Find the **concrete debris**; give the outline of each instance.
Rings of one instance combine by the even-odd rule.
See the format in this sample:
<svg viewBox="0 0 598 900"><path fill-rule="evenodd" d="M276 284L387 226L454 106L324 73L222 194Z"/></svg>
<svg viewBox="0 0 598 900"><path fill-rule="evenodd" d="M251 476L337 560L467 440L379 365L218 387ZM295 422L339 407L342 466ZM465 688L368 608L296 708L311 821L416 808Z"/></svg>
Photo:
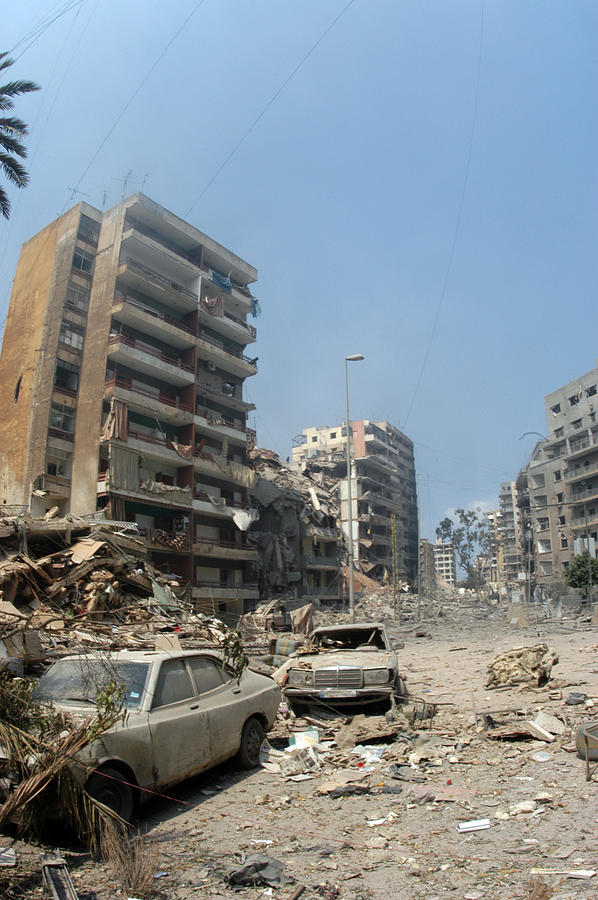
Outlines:
<svg viewBox="0 0 598 900"><path fill-rule="evenodd" d="M546 644L542 643L529 647L516 648L505 653L498 655L488 667L487 674L487 687L495 687L501 685L513 685L528 682L534 682L540 687L550 680L552 667L558 662L558 657L555 651Z"/></svg>

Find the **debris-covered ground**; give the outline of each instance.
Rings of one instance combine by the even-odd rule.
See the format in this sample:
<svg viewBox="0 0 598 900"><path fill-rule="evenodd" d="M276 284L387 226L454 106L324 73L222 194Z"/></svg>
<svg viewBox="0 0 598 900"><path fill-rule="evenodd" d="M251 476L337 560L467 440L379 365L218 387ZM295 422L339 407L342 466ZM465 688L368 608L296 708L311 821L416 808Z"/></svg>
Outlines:
<svg viewBox="0 0 598 900"><path fill-rule="evenodd" d="M455 627L442 618L412 631L389 629L406 643L399 655L411 694L437 709L433 718L411 724L408 718L424 706L416 700L393 723L379 718L345 724L331 722L319 728L320 745L309 747L314 722L281 717L262 768L246 773L229 764L169 791L171 799L155 797L141 813L138 826L159 851L153 879L157 893L167 898L298 897L297 889L305 885L304 897L353 898L379 897L432 898L450 895L472 900L500 898L591 898L598 887L597 781L585 781L585 763L574 753L577 724L596 716L591 703L598 703L598 634L584 625L574 630L574 621L520 629L508 625L505 607L490 620L475 616ZM79 897L99 900L146 895L123 893L114 866L91 860L74 845L42 848L15 842L8 833L0 837L0 846L16 850L16 867L0 867L0 879L14 871L12 896L40 897L39 862L45 850L65 854ZM543 644L549 649L534 657L553 661L548 681L538 675L515 685L487 688L488 667L501 652ZM225 878L237 869L237 880L244 881L251 855L277 861L263 872L269 878L294 879L284 884L229 884ZM571 693L587 695L577 706L565 703ZM283 750L294 730L297 750Z"/></svg>

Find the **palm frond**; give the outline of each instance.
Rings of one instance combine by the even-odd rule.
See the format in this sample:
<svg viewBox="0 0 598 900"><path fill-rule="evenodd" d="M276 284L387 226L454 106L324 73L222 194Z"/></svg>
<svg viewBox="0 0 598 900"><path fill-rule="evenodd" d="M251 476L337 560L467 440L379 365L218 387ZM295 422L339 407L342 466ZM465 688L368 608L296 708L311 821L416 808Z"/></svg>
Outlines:
<svg viewBox="0 0 598 900"><path fill-rule="evenodd" d="M5 191L0 186L0 211L5 219L10 219L10 202Z"/></svg>
<svg viewBox="0 0 598 900"><path fill-rule="evenodd" d="M15 158L0 152L0 167L7 179L19 187L25 187L29 181L29 177L25 169Z"/></svg>
<svg viewBox="0 0 598 900"><path fill-rule="evenodd" d="M17 155L22 158L25 158L27 154L25 146L14 136L8 133L3 133L0 128L0 146L3 150Z"/></svg>
<svg viewBox="0 0 598 900"><path fill-rule="evenodd" d="M27 93L40 90L40 86L34 82L26 80L16 80L0 86L0 96L7 97L15 97Z"/></svg>
<svg viewBox="0 0 598 900"><path fill-rule="evenodd" d="M15 117L4 117L0 119L0 132L4 131L18 138L23 137L28 134L28 127L22 120Z"/></svg>

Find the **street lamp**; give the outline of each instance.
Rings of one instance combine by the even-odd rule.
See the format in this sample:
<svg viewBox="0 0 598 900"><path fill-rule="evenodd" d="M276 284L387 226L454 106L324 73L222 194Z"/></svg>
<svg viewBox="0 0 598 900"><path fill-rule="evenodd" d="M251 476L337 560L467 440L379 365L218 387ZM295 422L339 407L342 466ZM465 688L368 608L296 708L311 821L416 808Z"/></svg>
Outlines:
<svg viewBox="0 0 598 900"><path fill-rule="evenodd" d="M355 620L354 589L353 554L353 534L352 511L351 465L351 442L352 432L349 413L348 362L362 361L365 357L361 354L353 354L345 357L345 377L346 399L346 430L347 484L348 516L348 553L349 583L349 597L350 619L353 624Z"/></svg>

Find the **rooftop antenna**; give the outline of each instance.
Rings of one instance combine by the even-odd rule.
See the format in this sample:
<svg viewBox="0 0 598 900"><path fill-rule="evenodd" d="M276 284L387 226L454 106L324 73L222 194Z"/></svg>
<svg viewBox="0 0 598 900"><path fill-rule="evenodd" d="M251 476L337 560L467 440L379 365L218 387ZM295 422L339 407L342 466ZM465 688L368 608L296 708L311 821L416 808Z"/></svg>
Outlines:
<svg viewBox="0 0 598 900"><path fill-rule="evenodd" d="M121 197L121 201L123 201L125 197L126 189L128 183L132 178L132 174L133 176L132 170L129 170L125 176L124 175Z"/></svg>
<svg viewBox="0 0 598 900"><path fill-rule="evenodd" d="M67 189L71 192L69 199L71 203L74 199L76 195L87 197L89 196L89 194L82 192L76 188L71 187L67 185Z"/></svg>
<svg viewBox="0 0 598 900"><path fill-rule="evenodd" d="M107 197L107 191L103 189L102 196L102 211L104 211L106 203Z"/></svg>
<svg viewBox="0 0 598 900"><path fill-rule="evenodd" d="M151 174L152 173L148 172L144 174L141 186L141 191L143 194L145 184Z"/></svg>

